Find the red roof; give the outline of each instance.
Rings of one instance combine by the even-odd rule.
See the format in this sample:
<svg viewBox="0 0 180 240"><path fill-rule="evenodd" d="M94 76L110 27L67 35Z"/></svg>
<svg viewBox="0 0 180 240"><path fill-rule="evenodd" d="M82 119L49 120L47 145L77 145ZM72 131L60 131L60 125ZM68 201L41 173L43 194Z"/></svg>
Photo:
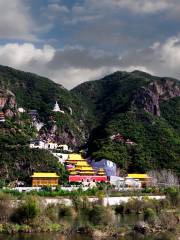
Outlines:
<svg viewBox="0 0 180 240"><path fill-rule="evenodd" d="M86 181L90 180L88 181L92 181L94 180L96 182L106 182L107 180L107 176L85 176L73 175L75 176L71 175L73 176L69 176L69 182L79 182Z"/></svg>

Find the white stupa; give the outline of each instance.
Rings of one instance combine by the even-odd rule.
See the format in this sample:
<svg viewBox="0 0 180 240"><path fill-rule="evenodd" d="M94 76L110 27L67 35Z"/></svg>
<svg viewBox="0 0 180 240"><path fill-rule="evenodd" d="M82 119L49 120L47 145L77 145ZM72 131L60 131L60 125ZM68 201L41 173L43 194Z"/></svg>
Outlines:
<svg viewBox="0 0 180 240"><path fill-rule="evenodd" d="M26 112L24 108L20 107L19 106L18 111L19 113L23 113Z"/></svg>
<svg viewBox="0 0 180 240"><path fill-rule="evenodd" d="M56 112L60 112L64 114L64 111L60 109L59 105L58 105L57 101L56 101L53 111Z"/></svg>

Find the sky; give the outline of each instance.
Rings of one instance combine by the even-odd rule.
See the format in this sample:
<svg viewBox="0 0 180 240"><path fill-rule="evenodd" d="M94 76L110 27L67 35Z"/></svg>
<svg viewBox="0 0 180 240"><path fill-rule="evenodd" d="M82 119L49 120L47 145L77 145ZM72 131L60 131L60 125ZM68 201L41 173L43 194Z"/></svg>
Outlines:
<svg viewBox="0 0 180 240"><path fill-rule="evenodd" d="M35 73L49 78L69 89L74 87L79 84L89 80L94 80L116 71L131 71L138 69L159 76L168 76L180 79L180 0L70 0L0 0L0 64Z"/></svg>

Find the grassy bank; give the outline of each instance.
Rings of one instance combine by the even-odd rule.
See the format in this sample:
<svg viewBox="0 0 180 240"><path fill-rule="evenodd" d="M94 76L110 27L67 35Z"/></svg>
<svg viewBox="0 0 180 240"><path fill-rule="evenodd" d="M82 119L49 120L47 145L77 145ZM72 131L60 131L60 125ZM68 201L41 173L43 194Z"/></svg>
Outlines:
<svg viewBox="0 0 180 240"><path fill-rule="evenodd" d="M62 189L61 186L55 187L57 188L53 190L51 187L45 187L40 190L33 190L29 192L19 192L19 191L6 188L7 189L0 189L0 193L2 193L9 194L18 198L21 198L30 195L42 197L70 197L70 198L74 196L90 196L94 197L100 195L106 195L114 197L129 196L141 196L156 195L160 195L169 194L167 193L173 189L171 188L164 188L150 187L142 189L137 189L133 190L133 189L122 191L118 191L108 184L101 183L97 185L97 187L90 188L86 190L83 190L82 186L79 186L79 188L75 190L70 191Z"/></svg>

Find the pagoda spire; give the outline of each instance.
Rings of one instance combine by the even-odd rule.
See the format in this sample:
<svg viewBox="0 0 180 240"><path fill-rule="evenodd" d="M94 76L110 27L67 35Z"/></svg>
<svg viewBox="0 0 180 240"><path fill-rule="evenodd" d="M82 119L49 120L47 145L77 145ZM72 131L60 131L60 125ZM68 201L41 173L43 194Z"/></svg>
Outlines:
<svg viewBox="0 0 180 240"><path fill-rule="evenodd" d="M57 100L53 109L53 112L60 112L64 114L64 111L60 109L59 104L58 106Z"/></svg>
<svg viewBox="0 0 180 240"><path fill-rule="evenodd" d="M57 102L58 101L56 101L53 111L56 112L60 112L61 111L59 106Z"/></svg>

